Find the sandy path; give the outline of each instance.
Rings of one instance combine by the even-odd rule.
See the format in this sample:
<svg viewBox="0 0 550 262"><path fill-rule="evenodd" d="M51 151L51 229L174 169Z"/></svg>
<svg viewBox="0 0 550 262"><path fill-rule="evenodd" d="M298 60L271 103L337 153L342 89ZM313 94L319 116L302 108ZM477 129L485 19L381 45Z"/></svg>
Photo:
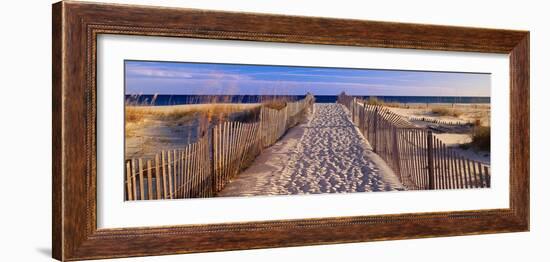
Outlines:
<svg viewBox="0 0 550 262"><path fill-rule="evenodd" d="M349 114L344 107L338 104L315 104L313 113L308 122L292 129L277 143L263 152L248 169L243 172L218 195L226 196L277 195L321 193L335 193L404 190L404 188L395 175L383 160L371 150L368 144L351 121Z"/></svg>

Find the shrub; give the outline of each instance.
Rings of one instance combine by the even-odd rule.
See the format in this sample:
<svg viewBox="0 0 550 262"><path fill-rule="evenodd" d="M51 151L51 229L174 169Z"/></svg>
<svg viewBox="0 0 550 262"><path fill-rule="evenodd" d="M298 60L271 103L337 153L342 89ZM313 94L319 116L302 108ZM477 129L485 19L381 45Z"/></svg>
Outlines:
<svg viewBox="0 0 550 262"><path fill-rule="evenodd" d="M490 151L491 140L491 136L490 127L475 126L473 132L472 141L472 145L478 149L481 150Z"/></svg>

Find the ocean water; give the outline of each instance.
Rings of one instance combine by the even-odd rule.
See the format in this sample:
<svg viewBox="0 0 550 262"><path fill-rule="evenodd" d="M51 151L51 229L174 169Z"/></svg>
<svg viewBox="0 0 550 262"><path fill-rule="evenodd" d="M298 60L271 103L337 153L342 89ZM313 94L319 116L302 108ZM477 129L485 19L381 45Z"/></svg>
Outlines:
<svg viewBox="0 0 550 262"><path fill-rule="evenodd" d="M146 105L176 105L187 104L210 103L214 101L222 103L257 103L275 98L281 98L285 97L294 101L302 99L306 96L274 96L252 95L221 96L203 95L157 95L155 99L155 95L126 95L126 101L131 104ZM477 97L423 96L376 96L376 98L385 102L410 103L448 103L471 104L490 104L490 97ZM326 95L321 96L315 96L315 103L335 103L338 96ZM359 98L369 99L369 96L355 96Z"/></svg>

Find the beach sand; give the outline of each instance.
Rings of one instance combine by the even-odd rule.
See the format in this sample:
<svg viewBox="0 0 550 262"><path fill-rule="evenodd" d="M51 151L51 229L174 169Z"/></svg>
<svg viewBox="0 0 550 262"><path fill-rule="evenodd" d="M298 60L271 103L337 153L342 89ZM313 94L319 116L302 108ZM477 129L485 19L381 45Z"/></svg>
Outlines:
<svg viewBox="0 0 550 262"><path fill-rule="evenodd" d="M341 104L315 104L313 114L309 116L307 122L290 129L285 136L274 145L266 149L258 156L253 164L239 175L220 192L217 196L245 196L268 195L306 194L321 193L340 193L401 190L405 189L397 177L382 159L372 151L371 147L351 121L349 113Z"/></svg>

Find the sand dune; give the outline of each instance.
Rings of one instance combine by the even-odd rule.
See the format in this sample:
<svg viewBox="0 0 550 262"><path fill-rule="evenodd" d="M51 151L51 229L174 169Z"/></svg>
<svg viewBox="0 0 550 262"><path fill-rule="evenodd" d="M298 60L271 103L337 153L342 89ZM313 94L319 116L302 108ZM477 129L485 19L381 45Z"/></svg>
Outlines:
<svg viewBox="0 0 550 262"><path fill-rule="evenodd" d="M405 190L396 176L382 159L371 150L370 146L353 124L346 109L338 104L314 104L314 112L307 122L292 129L278 142L273 146L265 150L256 160L253 165L243 172L220 192L218 196L284 195L291 194L336 193Z"/></svg>
<svg viewBox="0 0 550 262"><path fill-rule="evenodd" d="M439 104L435 103L433 104L425 104L421 105L417 104L407 104L406 107L387 107L393 112L408 118L412 117L433 119L450 122L460 122L467 123L479 121L482 126L490 126L490 121L491 111L490 104ZM455 115L442 115L434 114L432 110L440 108L446 109L457 114Z"/></svg>
<svg viewBox="0 0 550 262"><path fill-rule="evenodd" d="M209 104L195 104L160 106L125 106L125 137L126 141L125 148L125 159L140 157L147 158L152 158L158 153L159 149L168 150L176 150L182 148L198 139L198 127L201 123L200 115L207 119L211 124L220 119L237 118L259 108L260 104L242 104L220 103L213 103Z"/></svg>

